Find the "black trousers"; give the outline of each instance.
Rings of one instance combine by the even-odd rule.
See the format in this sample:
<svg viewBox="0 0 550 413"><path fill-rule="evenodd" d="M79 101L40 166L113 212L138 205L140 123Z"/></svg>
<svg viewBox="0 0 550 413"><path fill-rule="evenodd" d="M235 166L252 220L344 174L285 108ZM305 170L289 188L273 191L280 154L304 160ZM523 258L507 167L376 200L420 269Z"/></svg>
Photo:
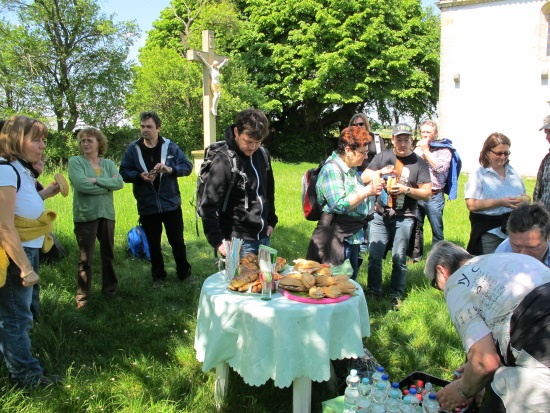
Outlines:
<svg viewBox="0 0 550 413"><path fill-rule="evenodd" d="M175 210L151 215L140 215L140 222L146 234L150 250L152 276L154 280L161 280L166 278L167 274L165 270L161 247L162 226L164 226L169 244L170 244L176 265L177 276L182 280L190 276L190 271L191 267L187 259L183 232L184 226L181 207L179 207Z"/></svg>

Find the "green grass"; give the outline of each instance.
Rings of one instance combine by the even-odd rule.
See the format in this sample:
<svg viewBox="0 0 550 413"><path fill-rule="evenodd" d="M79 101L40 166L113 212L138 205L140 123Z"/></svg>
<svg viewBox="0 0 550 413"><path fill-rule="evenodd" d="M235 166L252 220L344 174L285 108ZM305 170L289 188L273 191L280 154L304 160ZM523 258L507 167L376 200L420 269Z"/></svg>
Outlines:
<svg viewBox="0 0 550 413"><path fill-rule="evenodd" d="M94 285L90 303L84 310L77 310L75 304L77 258L72 219L72 198L56 197L47 201L47 206L58 213L55 231L70 255L56 265L43 265L40 272L42 289L42 319L31 332L34 351L47 370L66 376L62 386L28 395L13 389L8 381L5 366L0 365L0 412L58 413L91 412L213 412L214 370L203 373L193 347L200 285L193 287L177 282L170 248L164 238L163 245L169 276L165 289L153 291L148 262L130 259L126 251L126 233L138 221L131 185L126 186L115 194L117 220L115 240L119 295L116 299L106 299L100 293L100 267L98 248L94 268ZM371 319L371 337L365 339L365 345L386 368L393 379L400 380L413 371L419 370L447 379L464 358L461 343L450 322L442 294L431 288L423 275L423 262L411 266L407 278L407 295L399 311L392 311L384 299L368 302ZM275 162L273 167L277 183L277 211L280 222L273 235L272 244L288 260L304 257L315 224L304 220L301 213L300 194L300 175L314 164L290 164ZM228 394L222 412L289 412L292 408L292 390L275 388L272 381L261 387L248 387L237 374L231 371ZM196 235L194 210L189 203L193 197L196 175L180 179L188 254L195 275L202 281L215 271L212 251L201 232ZM447 239L465 246L469 233L469 222L461 191L458 200L447 203L445 210L445 234ZM321 412L321 402L335 396L325 383L313 383L313 412ZM384 268L384 288L388 287L391 264L386 262ZM358 282L366 286L366 261L359 272ZM431 233L426 222L426 251L431 244ZM41 180L46 184L51 181L52 170ZM527 179L528 193L532 193L534 181ZM461 188L466 181L461 177Z"/></svg>

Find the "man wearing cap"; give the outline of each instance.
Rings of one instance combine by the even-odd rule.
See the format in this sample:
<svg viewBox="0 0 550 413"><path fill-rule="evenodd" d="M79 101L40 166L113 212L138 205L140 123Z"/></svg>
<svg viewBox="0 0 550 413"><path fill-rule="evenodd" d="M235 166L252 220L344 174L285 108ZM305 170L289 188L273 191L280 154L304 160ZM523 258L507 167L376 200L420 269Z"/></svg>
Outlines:
<svg viewBox="0 0 550 413"><path fill-rule="evenodd" d="M537 176L537 180L533 195L533 202L541 201L550 212L550 151L542 161ZM550 143L550 116L546 116L543 121L543 126L539 130L543 130L546 136L546 140Z"/></svg>
<svg viewBox="0 0 550 413"><path fill-rule="evenodd" d="M393 148L384 151L376 155L367 169L362 174L363 181L367 184L374 180L381 178L387 180L386 187L376 201L374 217L370 224L369 239L368 285L367 294L377 297L382 296L382 262L385 256L386 247L393 242L392 251L392 260L393 264L389 294L392 305L397 306L404 294L406 271L406 253L414 224L416 211L419 200L428 201L432 194L432 187L428 164L419 156L411 151L412 141L412 127L404 123L400 123L393 126L392 139ZM388 166L393 166L393 172L390 176L382 175L382 169Z"/></svg>

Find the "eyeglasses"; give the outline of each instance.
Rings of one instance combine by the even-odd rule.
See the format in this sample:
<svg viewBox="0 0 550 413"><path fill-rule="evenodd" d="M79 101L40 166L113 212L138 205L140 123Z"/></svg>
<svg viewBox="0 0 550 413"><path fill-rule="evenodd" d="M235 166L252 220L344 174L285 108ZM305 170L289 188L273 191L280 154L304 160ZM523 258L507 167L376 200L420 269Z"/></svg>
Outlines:
<svg viewBox="0 0 550 413"><path fill-rule="evenodd" d="M91 144L97 141L94 139L83 139L79 142L82 144Z"/></svg>
<svg viewBox="0 0 550 413"><path fill-rule="evenodd" d="M437 284L437 275L435 276L434 277L431 282L431 286L437 290L439 290L439 288Z"/></svg>
<svg viewBox="0 0 550 413"><path fill-rule="evenodd" d="M363 122L358 122L353 124L355 126L363 126L366 124Z"/></svg>
<svg viewBox="0 0 550 413"><path fill-rule="evenodd" d="M357 152L362 156L364 157L367 156L368 152L368 150L361 151L359 150L355 150L355 152Z"/></svg>
<svg viewBox="0 0 550 413"><path fill-rule="evenodd" d="M511 153L510 151L504 151L496 152L490 149L490 153L491 152L495 155L499 157L504 156L508 157Z"/></svg>

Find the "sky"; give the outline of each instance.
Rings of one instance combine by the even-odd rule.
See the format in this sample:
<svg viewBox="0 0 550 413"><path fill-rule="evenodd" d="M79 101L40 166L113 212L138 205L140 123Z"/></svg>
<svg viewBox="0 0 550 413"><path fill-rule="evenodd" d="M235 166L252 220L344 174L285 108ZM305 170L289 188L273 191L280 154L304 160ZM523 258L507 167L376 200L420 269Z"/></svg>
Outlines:
<svg viewBox="0 0 550 413"><path fill-rule="evenodd" d="M115 14L115 21L124 21L135 20L141 29L141 35L132 48L131 47L129 58L133 60L137 61L137 55L140 47L144 46L147 33L152 27L153 22L159 18L162 10L170 5L170 0L98 0L102 10L108 15ZM422 6L433 5L437 0L422 0ZM434 10L438 11L437 6Z"/></svg>

